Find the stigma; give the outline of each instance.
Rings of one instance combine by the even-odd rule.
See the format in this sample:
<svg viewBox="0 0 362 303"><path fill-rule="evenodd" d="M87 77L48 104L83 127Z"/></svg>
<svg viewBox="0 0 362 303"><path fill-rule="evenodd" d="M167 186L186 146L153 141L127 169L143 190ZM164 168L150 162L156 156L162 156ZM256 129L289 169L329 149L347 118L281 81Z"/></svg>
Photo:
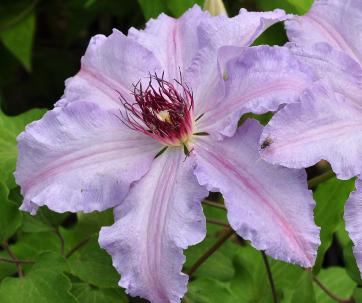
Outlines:
<svg viewBox="0 0 362 303"><path fill-rule="evenodd" d="M123 107L120 111L121 117L121 121L128 127L136 131L139 131L168 146L187 146L192 134L193 125L194 103L193 95L191 90L182 80L170 82L164 79L164 74L160 77L156 74L149 76L148 86L144 87L140 81L133 86L131 101L120 94Z"/></svg>

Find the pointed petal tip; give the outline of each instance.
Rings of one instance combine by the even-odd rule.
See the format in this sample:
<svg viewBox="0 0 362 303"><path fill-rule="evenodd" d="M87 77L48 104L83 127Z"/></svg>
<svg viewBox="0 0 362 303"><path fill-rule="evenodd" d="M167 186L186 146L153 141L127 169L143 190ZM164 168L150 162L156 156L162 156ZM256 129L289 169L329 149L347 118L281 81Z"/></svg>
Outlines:
<svg viewBox="0 0 362 303"><path fill-rule="evenodd" d="M121 213L116 215L116 221L112 226L102 228L99 240L101 246L112 256L113 264L121 276L120 286L127 288L129 295L142 297L154 302L177 303L187 290L188 277L181 272L185 257L182 250L199 242L206 236L205 221L200 201L209 193L200 186L192 172L194 163L189 158L183 163L184 157L182 151L170 150L155 160L149 173L134 185L124 201L115 211Z"/></svg>
<svg viewBox="0 0 362 303"><path fill-rule="evenodd" d="M225 139L220 142L202 142L196 151L197 159L197 165L195 172L200 184L206 185L209 190L219 191L223 194L228 212L229 223L240 236L251 241L254 247L261 250L266 250L268 254L277 259L298 264L304 267L310 267L314 264L318 247L320 243L319 236L320 228L314 224L313 211L315 204L311 191L307 189L306 174L304 170L289 169L271 165L261 160L258 156L258 141L262 128L258 122L248 119L238 130L234 137Z"/></svg>

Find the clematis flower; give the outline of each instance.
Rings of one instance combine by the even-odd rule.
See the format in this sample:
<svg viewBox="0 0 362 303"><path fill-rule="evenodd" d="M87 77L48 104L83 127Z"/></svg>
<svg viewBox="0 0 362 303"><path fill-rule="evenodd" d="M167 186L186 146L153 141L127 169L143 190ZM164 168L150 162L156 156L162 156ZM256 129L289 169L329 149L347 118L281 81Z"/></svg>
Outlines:
<svg viewBox="0 0 362 303"><path fill-rule="evenodd" d="M300 103L288 105L273 117L270 123L265 129L261 138L261 145L266 140L271 143L261 151L262 157L271 163L278 164L293 168L298 168L310 166L322 159L329 161L338 178L347 179L362 173L362 33L362 2L358 0L341 1L337 0L322 0L315 2L310 11L304 16L298 17L286 22L287 33L292 43L289 48L307 65L312 66L320 80L302 95ZM346 226L355 245L354 249L359 267L362 273L362 244L361 239L362 231L361 220L362 216L361 199L361 193L354 193L345 207L345 214ZM356 186L360 192L362 186L362 181L358 180Z"/></svg>
<svg viewBox="0 0 362 303"><path fill-rule="evenodd" d="M164 15L148 23L145 30L130 29L127 37L115 29L109 37L101 35L93 37L83 58L79 73L66 81L65 95L41 120L30 124L18 138L19 154L15 176L24 197L22 209L33 213L44 204L56 212L77 211L88 212L114 208L115 224L101 229L99 243L112 257L114 266L122 276L120 283L131 296L140 296L154 302L179 302L186 291L188 277L181 272L184 261L183 249L199 242L205 237L205 220L201 205L209 190L219 191L224 195L230 224L238 234L275 258L309 267L313 265L319 240L319 228L314 225L313 212L314 202L307 188L304 170L293 170L273 166L259 159L258 142L262 127L256 121L247 121L241 128L236 129L241 114L252 111L261 113L277 109L281 103L295 102L299 95L312 80L313 74L296 60L287 47L248 47L266 27L285 18L284 12L280 10L264 13L254 13L243 10L234 19L224 16L212 17L196 6L177 20Z"/></svg>

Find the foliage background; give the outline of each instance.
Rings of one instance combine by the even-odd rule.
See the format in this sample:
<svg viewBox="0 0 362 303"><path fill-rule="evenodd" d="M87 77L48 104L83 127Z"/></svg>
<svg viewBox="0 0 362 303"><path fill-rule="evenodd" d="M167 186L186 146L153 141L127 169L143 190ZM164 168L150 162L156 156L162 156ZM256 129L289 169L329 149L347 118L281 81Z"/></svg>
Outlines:
<svg viewBox="0 0 362 303"><path fill-rule="evenodd" d="M17 155L15 139L27 123L39 118L63 93L65 79L73 75L79 70L80 58L84 53L91 36L100 33L108 35L114 26L126 34L131 26L143 29L146 21L162 12L177 17L194 4L203 4L203 0L5 0L0 0L0 237L0 303L103 303L144 302L136 298L129 298L117 285L119 277L111 265L110 257L98 246L97 235L101 226L112 224L112 211L89 214L56 214L43 207L35 217L17 210L22 198L12 176ZM349 194L354 188L354 180L343 181L332 178L313 189L317 205L315 212L316 223L322 228L321 233L322 244L319 250L316 266L310 271L268 258L276 286L279 301L287 303L312 302L320 303L345 302L362 302L362 282L352 254L352 245L345 230L342 218L344 204ZM261 253L255 250L246 242L234 235L194 273L190 280L189 290L183 302L189 303L274 302ZM230 17L236 14L241 7L256 11L282 8L291 13L304 14L311 5L312 0L229 0L225 2ZM204 242L187 250L186 271L220 236L225 226L208 223L208 236ZM282 24L277 24L259 38L256 44L285 44L286 37ZM204 206L207 218L226 223L225 210ZM328 167L323 164L307 169L310 178L322 172ZM316 281L320 282L335 295L334 299L319 287ZM10 263L8 259L25 261L20 265ZM222 198L213 194L212 199L222 202Z"/></svg>

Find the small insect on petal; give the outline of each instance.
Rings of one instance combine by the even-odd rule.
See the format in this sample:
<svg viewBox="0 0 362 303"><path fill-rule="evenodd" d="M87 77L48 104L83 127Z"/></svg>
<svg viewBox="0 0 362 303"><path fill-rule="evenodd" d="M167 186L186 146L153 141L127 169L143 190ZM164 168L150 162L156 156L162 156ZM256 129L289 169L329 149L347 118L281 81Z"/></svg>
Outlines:
<svg viewBox="0 0 362 303"><path fill-rule="evenodd" d="M271 138L269 137L267 137L262 143L260 147L262 150L263 150L270 146L273 142Z"/></svg>

